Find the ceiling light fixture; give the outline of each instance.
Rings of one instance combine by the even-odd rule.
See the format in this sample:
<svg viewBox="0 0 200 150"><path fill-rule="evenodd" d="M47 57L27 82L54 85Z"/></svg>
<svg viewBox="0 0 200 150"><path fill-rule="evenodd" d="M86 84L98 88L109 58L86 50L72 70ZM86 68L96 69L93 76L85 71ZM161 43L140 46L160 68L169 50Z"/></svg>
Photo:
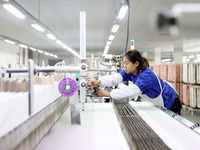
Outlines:
<svg viewBox="0 0 200 150"><path fill-rule="evenodd" d="M112 42L111 41L107 41L106 45L111 45Z"/></svg>
<svg viewBox="0 0 200 150"><path fill-rule="evenodd" d="M48 52L44 52L44 54L48 56L50 54Z"/></svg>
<svg viewBox="0 0 200 150"><path fill-rule="evenodd" d="M43 53L43 51L42 50L38 50L39 53Z"/></svg>
<svg viewBox="0 0 200 150"><path fill-rule="evenodd" d="M119 26L120 25L117 24L113 25L113 26L111 30L111 32L116 33L118 30Z"/></svg>
<svg viewBox="0 0 200 150"><path fill-rule="evenodd" d="M36 51L36 49L31 47L30 50L35 51Z"/></svg>
<svg viewBox="0 0 200 150"><path fill-rule="evenodd" d="M59 40L58 40L55 42L59 45L64 45L62 44L64 43Z"/></svg>
<svg viewBox="0 0 200 150"><path fill-rule="evenodd" d="M44 32L44 28L43 28L39 25L36 23L34 23L30 25L32 26L32 27L41 32Z"/></svg>
<svg viewBox="0 0 200 150"><path fill-rule="evenodd" d="M104 56L108 53L109 47L110 46L105 46L104 52L103 56Z"/></svg>
<svg viewBox="0 0 200 150"><path fill-rule="evenodd" d="M125 15L128 9L128 6L126 5L122 5L122 7L120 9L119 13L117 17L117 19L121 19L124 18Z"/></svg>
<svg viewBox="0 0 200 150"><path fill-rule="evenodd" d="M161 61L165 62L170 61L172 60L170 59L162 59Z"/></svg>
<svg viewBox="0 0 200 150"><path fill-rule="evenodd" d="M182 59L187 59L187 56L183 56Z"/></svg>
<svg viewBox="0 0 200 150"><path fill-rule="evenodd" d="M53 57L55 56L52 54L48 54Z"/></svg>
<svg viewBox="0 0 200 150"><path fill-rule="evenodd" d="M194 58L196 56L192 55L187 56L190 58Z"/></svg>
<svg viewBox="0 0 200 150"><path fill-rule="evenodd" d="M110 35L108 39L108 40L112 41L115 37L114 35Z"/></svg>
<svg viewBox="0 0 200 150"><path fill-rule="evenodd" d="M66 45L61 46L65 49L69 49L70 48Z"/></svg>
<svg viewBox="0 0 200 150"><path fill-rule="evenodd" d="M24 14L22 13L12 5L10 3L7 3L3 4L3 7L11 13L17 17L21 19L25 19L26 18Z"/></svg>
<svg viewBox="0 0 200 150"><path fill-rule="evenodd" d="M26 47L28 46L21 44L19 46L24 48L28 48Z"/></svg>
<svg viewBox="0 0 200 150"><path fill-rule="evenodd" d="M47 34L47 37L51 39L51 40L55 40L57 38L52 34Z"/></svg>
<svg viewBox="0 0 200 150"><path fill-rule="evenodd" d="M8 40L3 40L6 42L11 44L15 44L15 42Z"/></svg>
<svg viewBox="0 0 200 150"><path fill-rule="evenodd" d="M56 55L53 56L56 58L58 58L58 56Z"/></svg>

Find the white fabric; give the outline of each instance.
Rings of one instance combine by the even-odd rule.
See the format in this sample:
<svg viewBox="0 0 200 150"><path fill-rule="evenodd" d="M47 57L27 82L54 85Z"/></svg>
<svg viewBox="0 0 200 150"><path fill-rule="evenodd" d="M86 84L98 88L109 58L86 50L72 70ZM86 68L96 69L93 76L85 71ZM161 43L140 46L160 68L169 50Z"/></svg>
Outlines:
<svg viewBox="0 0 200 150"><path fill-rule="evenodd" d="M104 76L99 78L99 79L101 82L100 86L109 86L107 87L111 86L115 86L121 83L122 83L123 79L121 75L122 74L116 73L115 74L108 76Z"/></svg>
<svg viewBox="0 0 200 150"><path fill-rule="evenodd" d="M159 84L161 91L159 95L155 98L151 98L149 97L145 94L141 94L142 99L143 99L149 102L154 104L160 108L162 109L166 109L164 106L163 100L162 93L165 87L165 85L163 89L160 82L160 80L156 74L155 74L159 83Z"/></svg>
<svg viewBox="0 0 200 150"><path fill-rule="evenodd" d="M140 95L140 89L134 84L129 86L128 86L122 89L116 89L111 91L110 94L113 99L127 99L139 97L137 96Z"/></svg>

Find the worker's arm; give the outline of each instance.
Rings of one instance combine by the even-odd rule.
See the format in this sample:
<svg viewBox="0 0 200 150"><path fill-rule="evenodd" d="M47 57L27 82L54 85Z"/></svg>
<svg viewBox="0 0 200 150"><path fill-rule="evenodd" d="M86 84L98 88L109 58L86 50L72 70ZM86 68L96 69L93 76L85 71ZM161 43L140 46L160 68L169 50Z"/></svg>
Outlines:
<svg viewBox="0 0 200 150"><path fill-rule="evenodd" d="M139 96L140 92L140 90L138 86L134 84L129 86L128 86L122 89L115 89L110 92L110 97L112 97L114 99L126 99L135 98Z"/></svg>
<svg viewBox="0 0 200 150"><path fill-rule="evenodd" d="M105 86L103 87L107 86L109 87L110 86L115 86L121 83L122 83L123 79L121 74L118 73L114 74L113 75L100 77L99 80L91 80L89 85L88 83L89 88L90 87L100 84L100 86Z"/></svg>
<svg viewBox="0 0 200 150"><path fill-rule="evenodd" d="M110 97L110 92L104 91L105 90L101 90L98 92L98 96L103 97Z"/></svg>
<svg viewBox="0 0 200 150"><path fill-rule="evenodd" d="M105 86L103 87L108 86L108 87L111 86L115 86L121 83L122 83L123 79L122 75L118 73L115 73L115 74L108 76L104 76L99 78L100 82L100 86Z"/></svg>

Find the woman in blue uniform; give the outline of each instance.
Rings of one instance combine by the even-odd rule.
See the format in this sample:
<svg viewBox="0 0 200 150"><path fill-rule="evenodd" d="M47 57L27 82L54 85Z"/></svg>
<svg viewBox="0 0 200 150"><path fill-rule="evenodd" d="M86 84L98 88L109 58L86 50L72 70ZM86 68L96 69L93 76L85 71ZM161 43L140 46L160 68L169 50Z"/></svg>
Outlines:
<svg viewBox="0 0 200 150"><path fill-rule="evenodd" d="M174 112L179 114L180 116L182 106L179 97L177 93L171 85L171 84L165 81L164 81L149 68L149 64L148 60L144 57L142 57L140 53L136 50L132 51L128 51L125 55L123 59L124 63L124 70L122 70L118 73L108 76L104 76L102 77L98 80L94 81L94 80L91 81L89 86L93 86L99 84L102 86L115 86L121 83L126 81L127 82L132 80L133 84L122 89L115 89L110 92L105 91L101 90L98 93L99 96L111 97L114 99L125 99L136 98L140 95L143 100L146 100L158 106L159 108L172 110Z"/></svg>

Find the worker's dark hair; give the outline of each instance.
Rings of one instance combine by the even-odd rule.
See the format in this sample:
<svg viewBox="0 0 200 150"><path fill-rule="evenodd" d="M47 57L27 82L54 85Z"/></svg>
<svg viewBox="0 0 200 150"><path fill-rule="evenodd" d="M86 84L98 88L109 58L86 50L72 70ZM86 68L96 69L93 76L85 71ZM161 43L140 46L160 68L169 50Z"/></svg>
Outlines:
<svg viewBox="0 0 200 150"><path fill-rule="evenodd" d="M138 71L138 72L143 71L147 68L145 67L149 67L149 63L147 59L146 58L141 56L140 52L136 50L131 50L129 51L123 56L129 59L132 63L135 63L137 60L139 62Z"/></svg>

